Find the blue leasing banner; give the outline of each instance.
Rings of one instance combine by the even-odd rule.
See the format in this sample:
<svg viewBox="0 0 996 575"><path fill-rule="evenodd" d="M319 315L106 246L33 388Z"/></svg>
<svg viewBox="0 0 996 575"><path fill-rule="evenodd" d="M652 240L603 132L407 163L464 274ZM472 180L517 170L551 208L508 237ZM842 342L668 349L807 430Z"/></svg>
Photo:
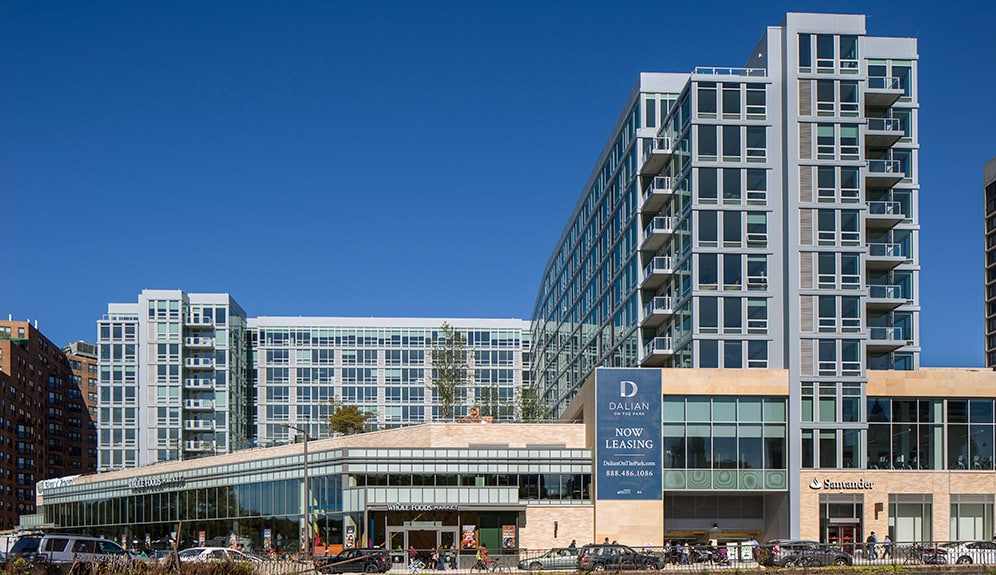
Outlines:
<svg viewBox="0 0 996 575"><path fill-rule="evenodd" d="M595 470L596 492L598 500L662 500L662 371L658 369L616 369L598 368L596 372L596 413Z"/></svg>

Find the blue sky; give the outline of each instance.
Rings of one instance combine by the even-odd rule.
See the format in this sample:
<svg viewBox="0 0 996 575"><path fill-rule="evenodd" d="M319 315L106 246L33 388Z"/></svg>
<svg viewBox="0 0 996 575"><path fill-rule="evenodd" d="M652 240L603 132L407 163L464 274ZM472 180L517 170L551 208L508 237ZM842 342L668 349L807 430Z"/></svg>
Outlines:
<svg viewBox="0 0 996 575"><path fill-rule="evenodd" d="M251 315L530 317L543 266L640 71L689 71L697 65L741 66L766 26L779 24L786 11L868 13L868 34L919 38L920 59L922 338L924 366L975 366L983 363L983 277L982 164L996 154L994 2L974 2L489 2L457 1L406 2L0 2L0 212L5 242L0 257L0 314L35 320L55 343L95 338L95 323L110 301L134 301L142 288L229 291Z"/></svg>

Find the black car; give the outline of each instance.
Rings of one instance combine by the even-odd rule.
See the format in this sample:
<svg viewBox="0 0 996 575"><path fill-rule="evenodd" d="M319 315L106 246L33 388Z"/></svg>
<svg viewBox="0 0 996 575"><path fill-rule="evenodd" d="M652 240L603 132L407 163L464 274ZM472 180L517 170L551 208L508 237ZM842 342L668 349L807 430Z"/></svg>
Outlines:
<svg viewBox="0 0 996 575"><path fill-rule="evenodd" d="M578 555L577 566L578 571L637 570L658 569L658 559L654 556L636 551L626 545L614 544L590 544L582 547Z"/></svg>
<svg viewBox="0 0 996 575"><path fill-rule="evenodd" d="M784 540L780 539L770 541L759 549L759 563L765 566L789 567L802 566L852 565L853 561L852 557L836 546L809 540Z"/></svg>
<svg viewBox="0 0 996 575"><path fill-rule="evenodd" d="M319 566L319 572L327 574L364 572L362 573L385 573L391 568L391 563L385 550L373 548L352 548L344 550L339 554L329 558Z"/></svg>

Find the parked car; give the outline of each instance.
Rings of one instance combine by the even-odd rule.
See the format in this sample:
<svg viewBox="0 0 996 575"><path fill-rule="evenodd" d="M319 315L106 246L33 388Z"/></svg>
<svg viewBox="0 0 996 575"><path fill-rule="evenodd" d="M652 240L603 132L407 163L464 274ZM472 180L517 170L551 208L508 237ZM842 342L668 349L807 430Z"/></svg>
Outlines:
<svg viewBox="0 0 996 575"><path fill-rule="evenodd" d="M621 570L625 569L634 570L658 569L659 562L655 556L639 552L625 545L617 544L590 544L582 547L578 555L576 565L576 570L590 571Z"/></svg>
<svg viewBox="0 0 996 575"><path fill-rule="evenodd" d="M975 564L992 565L996 564L996 543L988 541L973 541L971 542L954 542L942 544L932 548L925 548L923 552L923 562L930 564Z"/></svg>
<svg viewBox="0 0 996 575"><path fill-rule="evenodd" d="M31 562L48 563L71 563L75 561L89 562L94 561L131 561L131 555L123 548L111 540L79 535L49 534L36 534L25 536L19 539L10 550L9 554L11 558L23 558Z"/></svg>
<svg viewBox="0 0 996 575"><path fill-rule="evenodd" d="M525 559L519 562L518 567L521 570L573 570L577 567L578 549L574 548L554 548L546 553L536 557Z"/></svg>
<svg viewBox="0 0 996 575"><path fill-rule="evenodd" d="M791 540L779 539L770 541L759 549L759 562L765 566L790 567L803 565L802 566L852 565L853 561L852 557L836 546L809 540Z"/></svg>
<svg viewBox="0 0 996 575"><path fill-rule="evenodd" d="M262 561L259 558L233 549L221 547L192 547L194 548L184 549L177 554L178 559L182 562L221 562L228 561L258 563Z"/></svg>
<svg viewBox="0 0 996 575"><path fill-rule="evenodd" d="M385 550L374 548L351 548L344 550L339 554L329 558L319 566L319 571L326 574L362 572L367 573L385 573L391 568L391 562Z"/></svg>

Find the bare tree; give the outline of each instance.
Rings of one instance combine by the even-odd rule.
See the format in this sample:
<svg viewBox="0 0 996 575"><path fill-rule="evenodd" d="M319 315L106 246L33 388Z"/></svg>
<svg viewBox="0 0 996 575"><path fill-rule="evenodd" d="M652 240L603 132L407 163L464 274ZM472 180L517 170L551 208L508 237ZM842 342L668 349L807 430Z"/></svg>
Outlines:
<svg viewBox="0 0 996 575"><path fill-rule="evenodd" d="M440 406L440 417L444 420L450 420L454 415L454 409L458 401L466 396L466 388L469 370L469 352L464 335L444 322L437 333L432 350L432 374L431 387L435 394Z"/></svg>

